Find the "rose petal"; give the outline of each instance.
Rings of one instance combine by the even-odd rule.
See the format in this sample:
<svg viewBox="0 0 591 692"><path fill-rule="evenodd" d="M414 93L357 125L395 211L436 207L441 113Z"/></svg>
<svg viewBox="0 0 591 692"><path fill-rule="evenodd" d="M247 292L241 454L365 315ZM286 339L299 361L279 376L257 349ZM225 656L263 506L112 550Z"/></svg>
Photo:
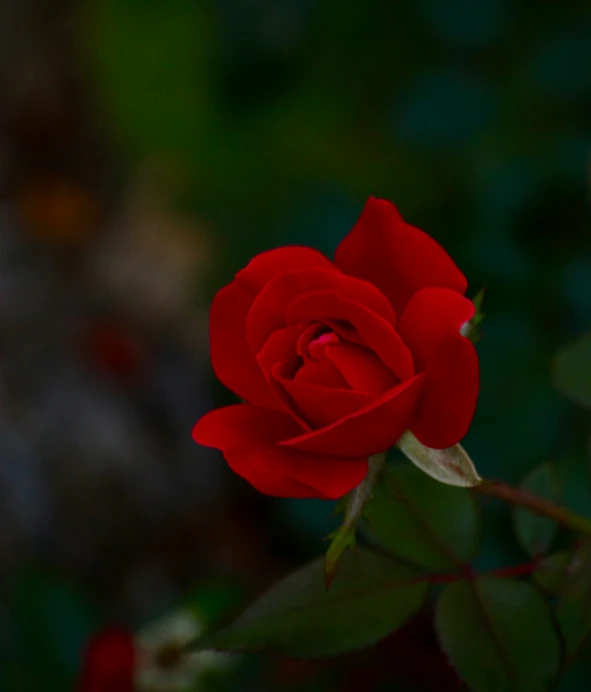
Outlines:
<svg viewBox="0 0 591 692"><path fill-rule="evenodd" d="M277 380L273 373L274 366L281 365L285 374L289 369L291 378L297 373L299 365L302 359L297 354L297 344L301 335L301 327L297 325L285 329L281 329L272 334L256 358L257 364L264 375L269 389L273 394L277 402L277 406L294 417L302 429L310 430L308 423L298 414L285 390Z"/></svg>
<svg viewBox="0 0 591 692"><path fill-rule="evenodd" d="M336 321L347 321L354 326L363 343L376 353L379 357L402 382L415 374L411 353L391 324L364 305L341 297L332 290L303 295L292 302L286 314L288 324L296 324L305 320L322 321L340 333L344 338L355 339L350 329L344 329Z"/></svg>
<svg viewBox="0 0 591 692"><path fill-rule="evenodd" d="M283 386L282 381L294 381L293 391L298 392L297 384L305 385L312 384L316 387L327 387L331 390L349 389L348 384L340 372L332 362L326 358L321 361L308 361L301 365L302 358L296 354L297 345L301 338L299 325L279 330L271 336L257 357L257 361L262 371L265 375L269 386L283 409L298 421L302 429L307 431L311 430L310 421L316 417L312 411L312 418L306 415L307 411L299 406L289 394L289 387Z"/></svg>
<svg viewBox="0 0 591 692"><path fill-rule="evenodd" d="M312 360L309 353L310 345L319 335L328 328L322 324L313 324L304 329L298 339L296 347L297 354L303 359L303 363L293 378L297 381L304 382L318 386L323 386L338 389L349 389L347 381L333 363L328 358L323 357L319 360Z"/></svg>
<svg viewBox="0 0 591 692"><path fill-rule="evenodd" d="M327 387L333 389L349 389L349 384L342 374L328 358L318 361L311 361L305 362L295 375L293 379L297 382L305 383L321 387Z"/></svg>
<svg viewBox="0 0 591 692"><path fill-rule="evenodd" d="M370 394L375 396L393 388L399 384L399 380L385 364L379 360L375 353L359 345L345 342L333 345L326 349L327 356L337 367L354 391Z"/></svg>
<svg viewBox="0 0 591 692"><path fill-rule="evenodd" d="M193 431L193 438L200 444L221 450L231 468L262 493L279 497L311 497L337 499L357 486L363 479L367 471L367 458L340 458L334 455L318 457L287 448L277 446L277 442L293 434L298 425L286 414L243 404L214 410L198 421Z"/></svg>
<svg viewBox="0 0 591 692"><path fill-rule="evenodd" d="M299 267L333 267L332 263L320 253L312 249L303 247L286 247L265 252L257 256L242 270L238 273L233 281L218 292L213 300L210 312L210 346L212 366L219 380L227 387L240 397L260 406L277 408L277 401L268 388L264 377L257 366L246 340L246 317L256 297L264 286L278 274Z"/></svg>
<svg viewBox="0 0 591 692"><path fill-rule="evenodd" d="M478 395L479 377L478 357L471 341L459 333L460 326L473 317L475 309L471 301L448 289L430 288L418 292L410 301L401 319L399 329L402 337L412 350L419 369L426 373L423 395L409 428L424 446L439 449L447 448L459 442L466 433L472 420Z"/></svg>
<svg viewBox="0 0 591 692"><path fill-rule="evenodd" d="M326 330L325 326L319 323L313 323L303 329L297 341L296 350L297 354L304 358L308 358L310 344L322 334Z"/></svg>
<svg viewBox="0 0 591 692"><path fill-rule="evenodd" d="M386 451L395 443L407 428L413 414L422 389L422 374L400 384L392 390L378 397L367 407L327 427L282 441L279 445L314 454L325 455L335 455L354 458L365 457Z"/></svg>
<svg viewBox="0 0 591 692"><path fill-rule="evenodd" d="M331 424L357 411L370 404L373 399L370 395L346 389L340 389L328 388L295 380L291 380L281 377L276 366L275 371L277 380L292 401L301 417L313 428L323 427Z"/></svg>
<svg viewBox="0 0 591 692"><path fill-rule="evenodd" d="M366 204L360 217L352 230L339 245L335 254L335 264L348 274L372 282L389 299L399 317L413 294L424 287L446 287L463 294L467 287L466 279L445 250L429 235L405 222L395 207L386 200L370 198Z"/></svg>
<svg viewBox="0 0 591 692"><path fill-rule="evenodd" d="M355 301L366 306L387 321L395 324L395 314L386 297L372 284L346 275L335 267L331 270L318 267L309 269L299 269L281 274L267 284L254 301L247 318L247 340L253 353L258 353L272 332L286 326L286 312L293 301L306 294L329 290L333 291L343 298Z"/></svg>

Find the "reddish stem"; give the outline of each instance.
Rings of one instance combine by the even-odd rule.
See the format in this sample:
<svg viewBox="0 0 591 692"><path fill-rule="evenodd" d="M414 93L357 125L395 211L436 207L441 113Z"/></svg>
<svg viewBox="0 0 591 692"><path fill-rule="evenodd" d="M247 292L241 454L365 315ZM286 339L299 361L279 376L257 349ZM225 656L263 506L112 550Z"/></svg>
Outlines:
<svg viewBox="0 0 591 692"><path fill-rule="evenodd" d="M543 498L537 496L524 489L516 488L499 481L484 479L481 484L473 488L474 492L497 498L516 506L527 509L540 516L546 517L579 533L591 535L591 519L580 515L565 507L553 503Z"/></svg>
<svg viewBox="0 0 591 692"><path fill-rule="evenodd" d="M494 570L487 573L490 576L501 578L507 578L531 574L538 568L539 564L536 560L533 562L520 564Z"/></svg>
<svg viewBox="0 0 591 692"><path fill-rule="evenodd" d="M424 574L419 576L415 579L415 583L426 582L434 584L439 584L452 583L464 579L473 580L482 575L491 576L498 578L507 578L527 575L532 573L539 567L539 561L534 561L491 570L480 574L476 573L468 566L460 571L452 573L432 574Z"/></svg>

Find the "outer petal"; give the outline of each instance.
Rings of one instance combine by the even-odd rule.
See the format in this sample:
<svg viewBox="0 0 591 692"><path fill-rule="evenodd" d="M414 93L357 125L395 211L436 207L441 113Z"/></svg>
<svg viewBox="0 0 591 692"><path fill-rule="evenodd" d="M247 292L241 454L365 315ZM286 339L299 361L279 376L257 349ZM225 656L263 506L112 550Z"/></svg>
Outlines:
<svg viewBox="0 0 591 692"><path fill-rule="evenodd" d="M340 458L334 455L321 457L278 446L279 441L294 434L299 427L288 415L245 404L214 410L198 421L193 431L193 437L198 443L221 450L231 468L263 493L280 497L315 497L336 499L353 489L363 480L367 471L367 458Z"/></svg>
<svg viewBox="0 0 591 692"><path fill-rule="evenodd" d="M314 320L324 322L347 338L356 338L349 335L350 330L344 331L341 325L334 322L348 322L352 324L362 342L377 354L380 358L400 380L406 380L415 374L411 353L391 324L378 314L363 304L341 297L334 291L324 291L304 295L294 301L289 307L286 317L289 324L296 324L305 320Z"/></svg>
<svg viewBox="0 0 591 692"><path fill-rule="evenodd" d="M309 453L323 455L336 455L353 458L365 457L385 451L394 444L406 430L412 417L422 389L423 375L418 375L377 398L368 406L330 426L283 441L279 445Z"/></svg>
<svg viewBox="0 0 591 692"><path fill-rule="evenodd" d="M335 254L335 264L348 274L372 282L388 297L399 317L412 295L424 287L446 287L463 294L467 287L466 279L444 249L432 238L424 232L406 223L393 205L385 200L370 198L355 226L339 245Z"/></svg>
<svg viewBox="0 0 591 692"><path fill-rule="evenodd" d="M460 327L474 315L474 307L471 301L448 289L430 288L419 292L411 299L400 323L400 333L413 352L418 367L426 374L424 391L415 416L409 427L416 437L426 446L438 449L446 448L458 443L466 433L473 417L477 399L479 382L478 358L472 342L459 334Z"/></svg>
<svg viewBox="0 0 591 692"><path fill-rule="evenodd" d="M305 247L286 247L269 251L256 256L245 268L238 273L233 281L217 293L212 303L210 314L210 346L212 365L219 380L240 397L260 406L274 408L278 406L275 398L269 391L264 377L257 366L246 341L246 321L247 315L255 299L263 287L280 273L300 267L315 267L334 268L333 264L319 252Z"/></svg>
<svg viewBox="0 0 591 692"><path fill-rule="evenodd" d="M281 274L267 284L255 300L247 318L247 339L253 353L257 353L272 332L286 326L286 313L291 303L301 296L322 291L333 291L343 298L355 301L368 307L388 322L394 325L396 317L387 298L373 284L346 275L333 266L331 270L323 268L299 269Z"/></svg>

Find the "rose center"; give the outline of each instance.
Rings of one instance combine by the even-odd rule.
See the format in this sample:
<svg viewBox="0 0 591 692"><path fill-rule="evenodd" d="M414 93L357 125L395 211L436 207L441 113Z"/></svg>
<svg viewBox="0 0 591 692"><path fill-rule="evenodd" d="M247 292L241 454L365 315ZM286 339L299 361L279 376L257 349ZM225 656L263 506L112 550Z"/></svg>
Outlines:
<svg viewBox="0 0 591 692"><path fill-rule="evenodd" d="M326 332L313 339L308 345L308 354L311 359L317 361L321 360L324 356L325 347L330 344L335 344L339 342L339 337L333 332Z"/></svg>

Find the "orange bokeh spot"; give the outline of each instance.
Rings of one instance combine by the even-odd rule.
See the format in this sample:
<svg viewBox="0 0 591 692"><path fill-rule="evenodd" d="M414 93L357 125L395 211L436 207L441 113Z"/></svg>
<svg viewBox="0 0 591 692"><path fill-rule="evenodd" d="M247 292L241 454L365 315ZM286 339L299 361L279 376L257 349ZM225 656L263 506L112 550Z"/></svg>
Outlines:
<svg viewBox="0 0 591 692"><path fill-rule="evenodd" d="M99 223L99 204L85 188L74 182L64 179L48 177L30 180L23 185L17 195L17 206L25 230L40 239L60 244L73 244L85 241L97 230Z"/></svg>

